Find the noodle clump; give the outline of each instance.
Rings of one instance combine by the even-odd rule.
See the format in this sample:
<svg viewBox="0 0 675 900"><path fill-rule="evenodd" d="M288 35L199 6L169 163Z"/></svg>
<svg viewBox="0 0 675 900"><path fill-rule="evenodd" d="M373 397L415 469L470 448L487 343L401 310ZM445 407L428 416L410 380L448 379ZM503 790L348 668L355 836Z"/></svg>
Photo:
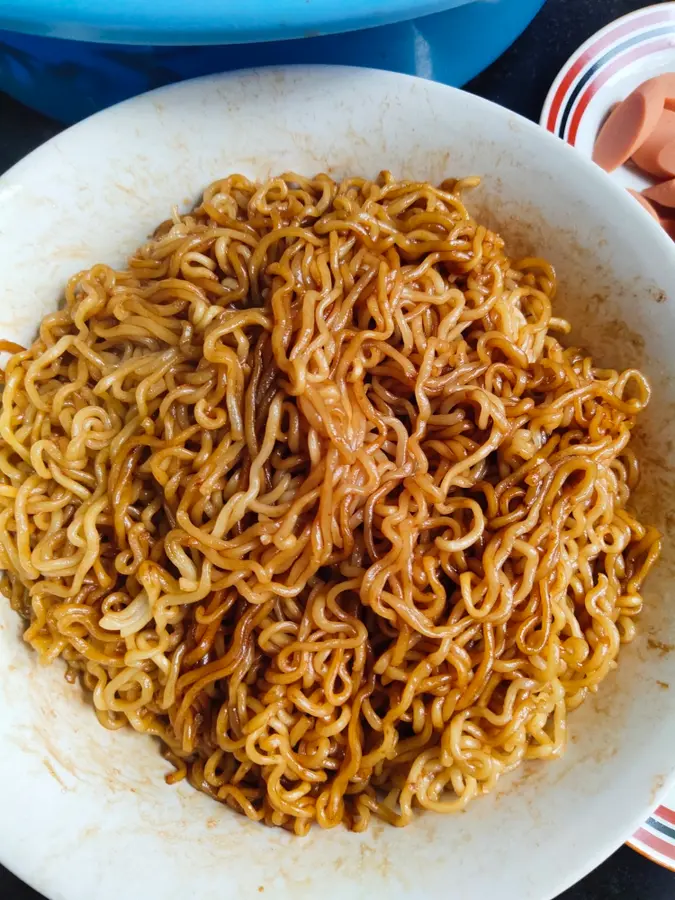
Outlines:
<svg viewBox="0 0 675 900"><path fill-rule="evenodd" d="M81 678L105 727L125 726L160 738L179 778L252 818L305 834L313 823L365 830L372 815L404 826L419 808L456 811L527 759L557 757L565 747L567 717L615 666L620 643L632 639L643 579L659 553L659 536L625 509L639 472L628 438L650 390L641 372L600 369L583 352L558 342L570 327L552 311L556 274L543 259L510 260L500 237L470 218L460 196L476 179L440 185L395 180L385 171L376 181L285 175L258 185L237 174L210 185L198 207L163 224L120 272L99 264L70 281L64 308L44 318L33 347L13 354L5 370L0 425L0 555L4 591L26 622L25 638L46 664L61 656L69 679Z"/></svg>

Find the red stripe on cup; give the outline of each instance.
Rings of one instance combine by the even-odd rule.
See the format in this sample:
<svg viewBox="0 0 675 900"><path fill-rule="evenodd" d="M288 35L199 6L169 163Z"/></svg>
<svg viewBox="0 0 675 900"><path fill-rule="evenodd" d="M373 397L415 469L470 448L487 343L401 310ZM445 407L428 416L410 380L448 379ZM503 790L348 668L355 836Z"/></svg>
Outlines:
<svg viewBox="0 0 675 900"><path fill-rule="evenodd" d="M640 826L634 834L634 838L640 841L646 846L671 860L675 860L675 845L667 842L656 836Z"/></svg>
<svg viewBox="0 0 675 900"><path fill-rule="evenodd" d="M659 857L657 857L651 852L646 849L640 844L634 841L636 840L631 838L627 843L633 850L651 862L656 864L670 871L675 872L675 865L671 865Z"/></svg>
<svg viewBox="0 0 675 900"><path fill-rule="evenodd" d="M617 57L597 74L596 78L590 82L580 97L571 117L567 138L567 142L574 146L575 144L580 121L590 102L602 86L615 74L629 63L658 51L672 48L673 44L672 37L668 36L664 38L637 46Z"/></svg>
<svg viewBox="0 0 675 900"><path fill-rule="evenodd" d="M645 27L673 20L674 16L672 12L665 14L663 10L651 8L643 15L632 18L627 22L619 21L616 28L612 29L587 48L574 62L563 78L553 98L546 126L549 131L555 132L555 126L562 102L571 85L587 63L591 61L598 52L606 48L617 39L628 35Z"/></svg>
<svg viewBox="0 0 675 900"><path fill-rule="evenodd" d="M668 808L664 806L660 806L655 810L655 814L665 821L671 824L675 824L675 811Z"/></svg>

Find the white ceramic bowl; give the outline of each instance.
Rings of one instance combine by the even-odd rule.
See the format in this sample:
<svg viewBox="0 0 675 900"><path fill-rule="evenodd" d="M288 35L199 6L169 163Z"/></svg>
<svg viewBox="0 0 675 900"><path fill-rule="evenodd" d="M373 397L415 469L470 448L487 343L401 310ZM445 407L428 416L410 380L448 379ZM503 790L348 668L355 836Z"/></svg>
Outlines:
<svg viewBox="0 0 675 900"><path fill-rule="evenodd" d="M99 260L117 265L177 203L186 205L213 178L237 170L260 178L286 169L374 174L385 166L400 175L439 181L450 174L481 174L485 181L470 203L509 236L514 250L534 248L554 261L561 279L560 309L574 322L574 336L609 364L642 366L652 378L655 398L639 432L645 475L639 505L643 516L671 533L675 506L675 250L667 238L618 187L580 155L538 127L480 99L430 82L381 72L325 68L236 74L177 85L111 109L57 137L0 179L0 336L30 341L41 316L55 306L67 275ZM52 900L245 900L262 896L282 900L386 898L540 900L550 898L590 870L630 835L666 784L675 763L675 654L666 651L675 641L674 548L667 537L664 558L649 584L639 640L623 650L619 669L571 719L571 740L563 761L534 763L457 817L425 814L405 830L376 825L364 835L314 829L304 840L251 823L186 786L168 787L163 782L164 764L153 741L128 732L109 733L99 726L79 690L65 682L60 664L44 670L20 640L19 620L0 601L0 859Z"/></svg>

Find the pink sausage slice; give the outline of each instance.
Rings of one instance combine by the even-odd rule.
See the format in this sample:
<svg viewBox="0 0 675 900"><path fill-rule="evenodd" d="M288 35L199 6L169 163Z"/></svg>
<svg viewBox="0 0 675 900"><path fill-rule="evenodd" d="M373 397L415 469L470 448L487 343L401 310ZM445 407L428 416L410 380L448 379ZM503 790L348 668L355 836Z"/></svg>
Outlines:
<svg viewBox="0 0 675 900"><path fill-rule="evenodd" d="M642 207L657 221L661 221L659 216L650 202L638 192L629 188L627 190Z"/></svg>
<svg viewBox="0 0 675 900"><path fill-rule="evenodd" d="M675 139L663 145L657 155L657 163L660 169L665 173L667 177L675 177Z"/></svg>
<svg viewBox="0 0 675 900"><path fill-rule="evenodd" d="M613 171L628 160L641 146L656 126L664 109L666 85L657 78L648 80L637 88L611 112L601 129L596 140L593 152L593 160L607 172Z"/></svg>
<svg viewBox="0 0 675 900"><path fill-rule="evenodd" d="M642 193L644 197L653 202L669 208L675 207L675 178L658 184L644 190Z"/></svg>
<svg viewBox="0 0 675 900"><path fill-rule="evenodd" d="M675 219L660 219L660 223L666 232L671 238L675 240Z"/></svg>
<svg viewBox="0 0 675 900"><path fill-rule="evenodd" d="M664 167L661 163L661 150L675 140L675 112L664 108L655 127L642 144L632 155L632 160L640 168L653 176L669 178L675 175L673 168ZM663 161L668 162L669 156Z"/></svg>
<svg viewBox="0 0 675 900"><path fill-rule="evenodd" d="M675 110L675 73L667 73L656 77L650 80L657 83L658 83L664 94L664 104L666 109L671 110Z"/></svg>

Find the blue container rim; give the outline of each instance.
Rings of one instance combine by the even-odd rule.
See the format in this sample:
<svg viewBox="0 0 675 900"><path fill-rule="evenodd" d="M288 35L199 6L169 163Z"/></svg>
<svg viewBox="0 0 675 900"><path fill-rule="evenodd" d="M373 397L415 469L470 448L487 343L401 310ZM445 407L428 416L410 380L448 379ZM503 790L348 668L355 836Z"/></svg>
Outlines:
<svg viewBox="0 0 675 900"><path fill-rule="evenodd" d="M332 34L395 23L446 10L475 0L115 0L111 2L96 0L3 0L0 4L0 29L36 35L109 43L166 45L202 45L247 43Z"/></svg>

